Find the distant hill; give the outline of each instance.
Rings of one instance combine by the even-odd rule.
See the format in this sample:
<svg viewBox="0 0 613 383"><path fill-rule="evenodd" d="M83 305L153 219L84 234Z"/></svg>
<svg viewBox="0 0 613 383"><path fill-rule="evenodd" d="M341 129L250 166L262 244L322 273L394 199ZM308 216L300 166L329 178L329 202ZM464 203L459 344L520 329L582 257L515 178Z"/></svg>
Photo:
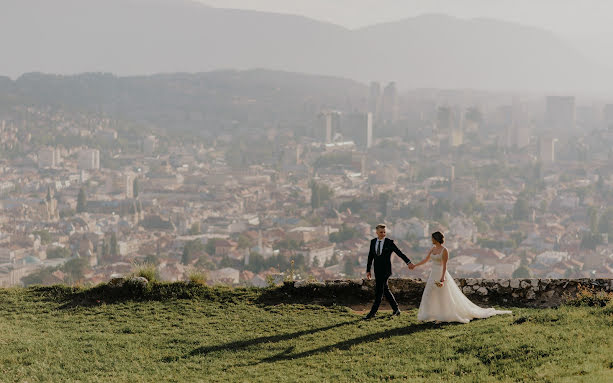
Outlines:
<svg viewBox="0 0 613 383"><path fill-rule="evenodd" d="M600 80L598 69L552 33L535 28L491 20L463 20L441 15L430 15L354 30L297 16L247 11L217 9L183 1L93 0L3 0L0 18L1 73L15 77L25 72L72 73L99 71L127 75L178 72L199 72L220 69L244 69L263 68L346 77L361 81L377 79L398 81L405 87L420 87L536 90L593 89L606 86Z"/></svg>
<svg viewBox="0 0 613 383"><path fill-rule="evenodd" d="M367 86L348 79L265 70L245 71L217 71L194 74L165 74L146 76L118 77L110 74L92 73L70 76L52 75L36 73L25 74L14 81L5 77L0 77L0 119L3 111L8 114L12 107L22 105L47 106L80 112L101 113L105 116L150 124L162 128L184 128L220 132L220 128L266 128L278 125L296 126L315 119L319 111L324 108L350 110L366 107Z"/></svg>

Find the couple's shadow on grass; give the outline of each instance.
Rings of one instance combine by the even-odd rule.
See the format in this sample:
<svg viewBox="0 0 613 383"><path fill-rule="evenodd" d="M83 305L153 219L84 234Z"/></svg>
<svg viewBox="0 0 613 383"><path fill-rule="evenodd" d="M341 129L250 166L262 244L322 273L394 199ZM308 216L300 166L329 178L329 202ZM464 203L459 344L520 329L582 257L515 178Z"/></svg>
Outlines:
<svg viewBox="0 0 613 383"><path fill-rule="evenodd" d="M452 323L436 324L432 322L415 323L404 327L388 329L364 335L328 345L305 351L294 353L295 347L293 346L289 347L277 354L248 365L256 365L262 363L272 363L285 360L299 359L334 350L347 350L357 345L376 341L382 339L391 337L408 335L429 329L433 329L453 325ZM168 357L163 360L167 363L181 359L199 356L205 356L211 353L223 351L237 351L262 344L275 343L297 338L306 335L310 335L346 326L365 323L360 319L343 322L323 327L290 333L267 336L245 340L230 342L225 344L200 347L181 357Z"/></svg>

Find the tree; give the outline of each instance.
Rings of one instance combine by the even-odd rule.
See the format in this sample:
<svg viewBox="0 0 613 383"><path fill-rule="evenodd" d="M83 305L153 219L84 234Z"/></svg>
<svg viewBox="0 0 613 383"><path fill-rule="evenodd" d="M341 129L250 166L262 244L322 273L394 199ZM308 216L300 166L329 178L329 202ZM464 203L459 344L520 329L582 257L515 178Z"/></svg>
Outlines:
<svg viewBox="0 0 613 383"><path fill-rule="evenodd" d="M316 209L320 207L321 205L321 198L319 186L318 187L317 183L313 182L311 185L311 205L312 209Z"/></svg>
<svg viewBox="0 0 613 383"><path fill-rule="evenodd" d="M436 202L433 206L432 213L432 217L436 220L441 220L443 217L443 215L451 210L451 204L449 200L441 199L440 199L436 201Z"/></svg>
<svg viewBox="0 0 613 383"><path fill-rule="evenodd" d="M228 255L224 255L221 260L218 266L221 268L229 267L233 268L237 268L240 267L240 261L232 259Z"/></svg>
<svg viewBox="0 0 613 383"><path fill-rule="evenodd" d="M110 250L110 255L115 256L117 256L119 252L118 244L116 234L114 231L111 236L110 243L110 247L109 252Z"/></svg>
<svg viewBox="0 0 613 383"><path fill-rule="evenodd" d="M55 247L51 248L47 248L46 253L48 259L53 259L66 258L70 257L71 253L70 249L63 247Z"/></svg>
<svg viewBox="0 0 613 383"><path fill-rule="evenodd" d="M38 271L23 277L21 280L26 287L32 285L43 284L45 280L51 278L53 272L55 272L58 268L51 267L47 267Z"/></svg>
<svg viewBox="0 0 613 383"><path fill-rule="evenodd" d="M72 281L77 281L83 278L86 272L89 267L88 262L86 258L75 258L70 260L62 266L62 271L68 275Z"/></svg>
<svg viewBox="0 0 613 383"><path fill-rule="evenodd" d="M343 202L340 206L339 211L345 212L345 211L349 210L354 214L359 212L363 209L362 204L355 198L350 201Z"/></svg>
<svg viewBox="0 0 613 383"><path fill-rule="evenodd" d="M264 257L260 254L256 252L251 252L249 255L249 262L245 267L246 269L255 273L258 273L264 269L265 269L265 261Z"/></svg>
<svg viewBox="0 0 613 383"><path fill-rule="evenodd" d="M330 266L337 265L339 262L338 258L335 252L333 255L333 256L324 263L324 267L328 267Z"/></svg>
<svg viewBox="0 0 613 383"><path fill-rule="evenodd" d="M509 236L511 237L513 241L515 246L513 247L518 247L525 238L524 234L521 232L514 232Z"/></svg>
<svg viewBox="0 0 613 383"><path fill-rule="evenodd" d="M605 211L600 218L598 225L598 232L601 233L608 233L609 237L613 238L613 209L610 208Z"/></svg>
<svg viewBox="0 0 613 383"><path fill-rule="evenodd" d="M199 222L194 222L196 223L193 223L189 231L188 232L189 235L197 235L201 233L200 224Z"/></svg>
<svg viewBox="0 0 613 383"><path fill-rule="evenodd" d="M346 276L346 277L350 277L354 275L354 263L350 260L352 259L347 258L345 262L344 272Z"/></svg>
<svg viewBox="0 0 613 383"><path fill-rule="evenodd" d="M320 190L320 198L322 203L332 199L334 193L333 193L332 189L327 186L327 185L324 184L319 186Z"/></svg>
<svg viewBox="0 0 613 383"><path fill-rule="evenodd" d="M247 248L251 248L254 244L252 239L248 236L243 233L241 233L238 238L237 243L238 241L238 248L243 249Z"/></svg>
<svg viewBox="0 0 613 383"><path fill-rule="evenodd" d="M160 264L160 260L159 259L156 255L152 254L150 254L145 257L144 262L146 264L157 266Z"/></svg>
<svg viewBox="0 0 613 383"><path fill-rule="evenodd" d="M103 257L107 257L109 254L109 246L106 240L104 239L103 239L101 247L100 255Z"/></svg>
<svg viewBox="0 0 613 383"><path fill-rule="evenodd" d="M598 179L596 185L597 190L601 191L604 190L605 185L604 182L604 178L602 174L600 172L598 175Z"/></svg>
<svg viewBox="0 0 613 383"><path fill-rule="evenodd" d="M382 214L382 218L384 219L387 215L387 208L390 197L388 193L383 193L379 195L379 210Z"/></svg>
<svg viewBox="0 0 613 383"><path fill-rule="evenodd" d="M133 194L134 198L138 198L140 190L139 189L139 183L138 178L134 178L133 183Z"/></svg>
<svg viewBox="0 0 613 383"><path fill-rule="evenodd" d="M192 254L187 246L184 246L182 253L182 258L181 260L182 264L187 265L195 259L195 256Z"/></svg>
<svg viewBox="0 0 613 383"><path fill-rule="evenodd" d="M525 266L521 266L515 270L512 275L512 278L531 278L531 273L529 269Z"/></svg>
<svg viewBox="0 0 613 383"><path fill-rule="evenodd" d="M349 227L345 224L343 224L338 232L329 234L329 238L330 242L334 242L337 243L346 241L355 238L359 236L359 232L357 229Z"/></svg>
<svg viewBox="0 0 613 383"><path fill-rule="evenodd" d="M77 213L79 213L86 212L87 204L86 196L84 188L80 188L77 201Z"/></svg>
<svg viewBox="0 0 613 383"><path fill-rule="evenodd" d="M274 249L283 250L298 250L303 245L302 241L298 241L293 239L286 239L279 241L274 244Z"/></svg>
<svg viewBox="0 0 613 383"><path fill-rule="evenodd" d="M50 234L48 230L37 230L39 231L34 231L32 234L40 236L41 244L47 244L51 242L52 240L51 234Z"/></svg>
<svg viewBox="0 0 613 383"><path fill-rule="evenodd" d="M205 247L200 240L196 239L195 240L189 241L184 245L182 256L182 264L189 264L199 257L205 250ZM207 245L208 247L208 242ZM213 253L208 253L211 254Z"/></svg>
<svg viewBox="0 0 613 383"><path fill-rule="evenodd" d="M294 268L297 269L304 269L306 265L305 256L302 254L298 254L293 258L294 262Z"/></svg>
<svg viewBox="0 0 613 383"><path fill-rule="evenodd" d="M318 257L313 257L312 263L311 267L316 268L320 267L320 262Z"/></svg>
<svg viewBox="0 0 613 383"><path fill-rule="evenodd" d="M59 215L62 219L74 216L76 212L75 211L74 209L68 208L66 209L64 209L60 210Z"/></svg>
<svg viewBox="0 0 613 383"><path fill-rule="evenodd" d="M598 224L598 214L597 210L594 206L590 206L589 210L588 208L588 213L590 228L591 233L596 233L599 225Z"/></svg>
<svg viewBox="0 0 613 383"><path fill-rule="evenodd" d="M583 249L595 250L598 245L602 243L602 237L600 234L596 233L585 233L582 237L580 244L580 248Z"/></svg>
<svg viewBox="0 0 613 383"><path fill-rule="evenodd" d="M333 192L328 186L323 184L321 185L313 181L312 181L310 185L311 191L311 207L314 209L321 207L323 203L329 200L333 197Z"/></svg>
<svg viewBox="0 0 613 383"><path fill-rule="evenodd" d="M207 252L210 255L215 255L217 242L222 239L216 238L211 238L211 239L207 241L206 245L205 245L203 250ZM201 246L202 243L199 241Z"/></svg>
<svg viewBox="0 0 613 383"><path fill-rule="evenodd" d="M520 196L514 205L513 212L513 218L516 220L528 220L530 217L530 208L527 200L522 197L524 196Z"/></svg>

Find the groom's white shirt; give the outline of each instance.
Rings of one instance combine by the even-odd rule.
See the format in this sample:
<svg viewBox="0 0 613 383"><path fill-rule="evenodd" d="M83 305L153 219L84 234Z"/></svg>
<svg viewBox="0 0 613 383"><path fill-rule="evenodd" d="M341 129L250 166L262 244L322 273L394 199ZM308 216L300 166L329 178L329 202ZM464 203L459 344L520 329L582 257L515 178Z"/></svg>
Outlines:
<svg viewBox="0 0 613 383"><path fill-rule="evenodd" d="M375 254L379 255L379 246L381 246L381 249L382 251L383 243L380 244L380 242L384 242L385 240L385 236L382 240L378 238L377 239L375 246Z"/></svg>

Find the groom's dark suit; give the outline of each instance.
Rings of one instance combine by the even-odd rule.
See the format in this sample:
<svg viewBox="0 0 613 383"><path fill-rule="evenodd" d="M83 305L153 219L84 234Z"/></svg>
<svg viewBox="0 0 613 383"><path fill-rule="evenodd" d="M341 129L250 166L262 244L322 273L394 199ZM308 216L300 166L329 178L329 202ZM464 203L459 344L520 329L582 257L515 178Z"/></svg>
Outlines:
<svg viewBox="0 0 613 383"><path fill-rule="evenodd" d="M391 258L391 253L396 253L407 265L411 261L402 253L391 239L385 238L380 249L376 246L378 238L375 238L371 241L367 265L367 272L371 272L371 266L374 260L375 287L375 299L369 315L373 315L377 312L383 296L385 294L386 298L394 311L395 312L399 309L396 301L388 286L388 280L392 273Z"/></svg>

